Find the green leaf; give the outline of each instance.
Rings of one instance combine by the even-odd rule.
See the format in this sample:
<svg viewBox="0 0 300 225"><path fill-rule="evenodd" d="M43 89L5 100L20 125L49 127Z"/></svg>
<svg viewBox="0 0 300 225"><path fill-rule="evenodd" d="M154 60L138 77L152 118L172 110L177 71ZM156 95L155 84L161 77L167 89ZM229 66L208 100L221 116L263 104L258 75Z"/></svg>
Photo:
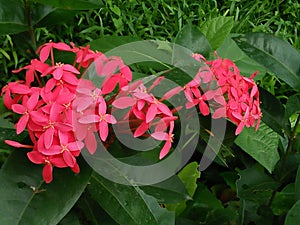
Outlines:
<svg viewBox="0 0 300 225"><path fill-rule="evenodd" d="M73 210L69 212L62 220L58 225L81 225L81 224L77 215L75 211L73 211Z"/></svg>
<svg viewBox="0 0 300 225"><path fill-rule="evenodd" d="M199 166L197 162L192 162L187 165L178 173L178 177L181 179L187 190L190 197L193 197L197 187L197 179L201 177L200 176Z"/></svg>
<svg viewBox="0 0 300 225"><path fill-rule="evenodd" d="M80 210L80 214L83 216L81 217L87 224L92 225L103 225L101 224L110 225L118 225L100 206L92 197L88 192L89 191L85 191L76 204L76 205Z"/></svg>
<svg viewBox="0 0 300 225"><path fill-rule="evenodd" d="M170 79L178 84L183 86L192 79L199 70L200 66L204 66L204 63L198 62L191 57L192 51L189 50L180 46L165 42L151 40L149 41L138 41L131 37L110 37L112 38L101 39L91 42L91 48L105 53L108 56L117 56L122 57L123 61L128 65L137 64L140 66L149 66L145 68L157 69L160 71L165 70L165 74L168 79Z"/></svg>
<svg viewBox="0 0 300 225"><path fill-rule="evenodd" d="M210 52L211 51L211 47L208 41L204 35L197 26L195 26L190 24L185 26L184 26L180 32L178 34L175 40L175 43L184 47L190 50L194 53L199 53L205 56L207 56Z"/></svg>
<svg viewBox="0 0 300 225"><path fill-rule="evenodd" d="M100 8L103 6L103 2L99 0L75 0L77 1L71 0L63 0L65 1L57 0L34 0L34 2L36 2L41 3L46 5L50 5L54 7L60 8L68 10L80 10L95 9Z"/></svg>
<svg viewBox="0 0 300 225"><path fill-rule="evenodd" d="M289 211L287 214L284 225L294 225L299 223L300 219L300 212L299 214L300 208L300 200L298 201L297 201Z"/></svg>
<svg viewBox="0 0 300 225"><path fill-rule="evenodd" d="M237 44L245 53L272 72L279 78L295 89L300 90L300 53L287 42L270 34L258 33L251 33L249 34L243 35L234 39Z"/></svg>
<svg viewBox="0 0 300 225"><path fill-rule="evenodd" d="M288 184L282 191L278 192L276 192L275 196L272 202L271 208L274 214L274 215L279 216L287 212L293 205L295 201L295 187L294 183L290 183L292 184Z"/></svg>
<svg viewBox="0 0 300 225"><path fill-rule="evenodd" d="M202 183L198 183L198 186L192 201L187 202L187 207L184 212L183 215L188 215L187 217L192 220L198 222L198 224L206 224L206 220L208 215L212 214L214 210L219 209L223 209L223 207L221 201L217 199L215 195Z"/></svg>
<svg viewBox="0 0 300 225"><path fill-rule="evenodd" d="M28 30L28 25L26 17L25 19L25 14L23 8L23 4L21 0L14 0L8 1L4 0L0 0L0 35L11 34L13 34L21 32Z"/></svg>
<svg viewBox="0 0 300 225"><path fill-rule="evenodd" d="M136 37L126 36L107 36L105 37L91 41L89 44L91 48L91 49L99 51L104 53L118 46L119 46L130 43L130 42L139 41L140 39Z"/></svg>
<svg viewBox="0 0 300 225"><path fill-rule="evenodd" d="M154 197L147 195L137 186L130 186L114 183L94 173L91 180L91 184L88 186L88 190L93 197L112 218L121 225L141 225L139 224L148 225L174 225L175 221L174 213L169 212L165 209L161 208Z"/></svg>
<svg viewBox="0 0 300 225"><path fill-rule="evenodd" d="M233 27L234 23L233 17L229 17L221 16L220 17L216 17L207 21L201 28L201 30L207 39L211 46L212 50L216 50L228 36L230 32Z"/></svg>
<svg viewBox="0 0 300 225"><path fill-rule="evenodd" d="M256 167L252 167L246 169L239 172L240 178L237 182L237 193L238 197L244 200L247 200L258 203L260 205L267 205L271 196L272 196L272 192L278 188L280 184L280 183L277 182L272 178L264 173L264 171L261 166L260 168Z"/></svg>
<svg viewBox="0 0 300 225"><path fill-rule="evenodd" d="M224 172L223 172L219 175L224 179L226 183L232 190L236 191L236 182L238 178L237 172L233 171L226 171Z"/></svg>
<svg viewBox="0 0 300 225"><path fill-rule="evenodd" d="M220 225L235 224L236 220L238 217L238 216L237 212L229 208L222 208L214 210L207 216L207 218L205 224L210 225Z"/></svg>
<svg viewBox="0 0 300 225"><path fill-rule="evenodd" d="M151 195L157 199L159 203L167 204L171 204L180 202L185 201L191 199L187 190L184 185L185 183L181 181L178 177L178 176L174 175L168 179L159 183L147 186L142 186L140 187L146 194Z"/></svg>
<svg viewBox="0 0 300 225"><path fill-rule="evenodd" d="M233 61L239 69L241 74L248 77L254 73L256 71L260 72L256 75L255 80L258 80L264 76L267 71L267 69L253 59L252 59L243 52L233 40L234 39L231 38L239 36L236 34L230 34L226 40L222 43L220 47L216 50L219 56L223 58L227 58Z"/></svg>
<svg viewBox="0 0 300 225"><path fill-rule="evenodd" d="M289 133L290 129L289 127L290 127L287 119L285 119L285 111L283 106L279 100L273 95L264 89L263 88L259 88L260 97L261 103L261 108L263 116L262 119L266 124L276 132L283 137L285 133Z"/></svg>
<svg viewBox="0 0 300 225"><path fill-rule="evenodd" d="M21 133L22 134L16 135L16 130L13 123L11 123L8 121L0 117L0 149L12 150L16 149L15 148L8 145L3 141L7 140L7 139L16 141L21 142L28 136L27 132L23 132Z"/></svg>
<svg viewBox="0 0 300 225"><path fill-rule="evenodd" d="M182 181L185 186L188 193L190 197L194 197L193 196L197 188L197 179L201 177L200 176L199 166L197 162L191 162L182 169L178 174L178 176ZM186 207L186 200L176 204L169 204L166 206L168 210L173 211L175 211L176 215L178 215L182 213Z"/></svg>
<svg viewBox="0 0 300 225"><path fill-rule="evenodd" d="M45 27L54 26L58 24L65 23L69 22L67 21L72 21L76 14L76 11L74 11L59 9L44 5L42 5L40 6L45 8L43 10L46 12L42 15L36 16L32 19L35 19L35 27ZM36 11L37 11L35 7L33 10ZM45 10L48 8L50 10ZM42 10L41 8L40 13Z"/></svg>
<svg viewBox="0 0 300 225"><path fill-rule="evenodd" d="M235 143L251 156L256 160L271 173L274 169L276 164L280 158L277 147L278 147L278 141L279 139L277 134L273 130L263 123L262 122L259 128L256 132L253 128L245 128L240 135L236 138Z"/></svg>
<svg viewBox="0 0 300 225"><path fill-rule="evenodd" d="M300 112L300 95L298 94L294 95L293 95L288 98L286 105L285 116L284 116L287 121L293 114L298 113Z"/></svg>
<svg viewBox="0 0 300 225"><path fill-rule="evenodd" d="M296 175L295 186L295 190L294 188L295 192L295 199L296 201L300 200L300 165L299 165Z"/></svg>
<svg viewBox="0 0 300 225"><path fill-rule="evenodd" d="M0 172L0 224L19 225L37 224L50 225L57 224L69 211L78 199L85 188L91 175L91 168L83 161L79 161L81 169L80 174L76 175L69 169L54 169L54 180L49 184L44 183L41 176L42 168L40 165L36 165L32 163L27 159L26 152L16 150L11 154L9 158L3 166Z"/></svg>
<svg viewBox="0 0 300 225"><path fill-rule="evenodd" d="M178 217L176 217L176 225L195 225L199 224L194 221L190 220L186 218Z"/></svg>

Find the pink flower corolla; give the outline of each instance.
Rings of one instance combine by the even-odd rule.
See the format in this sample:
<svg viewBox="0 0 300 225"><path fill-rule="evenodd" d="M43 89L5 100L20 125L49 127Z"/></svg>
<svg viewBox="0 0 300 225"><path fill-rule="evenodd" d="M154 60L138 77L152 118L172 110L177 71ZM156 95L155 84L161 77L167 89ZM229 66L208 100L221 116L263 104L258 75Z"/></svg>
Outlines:
<svg viewBox="0 0 300 225"><path fill-rule="evenodd" d="M173 141L174 137L173 131L174 129L174 121L170 121L169 129L168 133L164 132L159 132L159 131L152 134L151 135L154 139L162 141L166 141L163 147L160 152L159 159L161 159L165 157L169 152L172 146Z"/></svg>
<svg viewBox="0 0 300 225"><path fill-rule="evenodd" d="M98 76L103 77L104 77L104 79L101 88L103 94L107 94L112 92L116 87L118 83L119 85L119 89L121 89L129 83L132 79L132 73L130 69L127 65L125 65L121 58L117 57L112 57L106 58L105 56L101 56L95 59L95 66Z"/></svg>
<svg viewBox="0 0 300 225"><path fill-rule="evenodd" d="M26 85L25 85L23 81L17 81L13 82L10 82L2 88L1 96L2 95L4 95L4 105L9 109L11 109L12 105L17 103L22 100L22 97L31 93L31 88Z"/></svg>
<svg viewBox="0 0 300 225"><path fill-rule="evenodd" d="M48 156L44 155L38 151L37 150L33 150L33 151L27 153L27 157L28 157L30 161L36 164L44 164L43 170L42 173L43 178L46 183L50 183L53 179L53 173L52 175L53 170L53 166L60 168L64 168L68 166L67 165L64 160L62 156L62 154L56 155L52 155Z"/></svg>
<svg viewBox="0 0 300 225"><path fill-rule="evenodd" d="M94 60L98 59L100 57L104 57L104 55L103 53L91 50L89 45L88 45L85 47L76 47L72 42L71 44L73 48L73 52L77 53L76 54L76 63L78 63L78 69L82 68L80 67L87 68L88 68Z"/></svg>
<svg viewBox="0 0 300 225"><path fill-rule="evenodd" d="M81 118L79 119L79 123L86 124L96 123L96 127L98 128L98 132L100 137L102 141L106 141L109 131L108 124L114 124L117 122L114 116L112 115L107 113L107 108L106 103L103 98L102 100L97 107L98 108L98 112L94 114L85 115Z"/></svg>
<svg viewBox="0 0 300 225"><path fill-rule="evenodd" d="M50 54L53 61L53 49L55 49L63 51L72 51L72 48L68 45L62 42L56 43L50 41L50 42L45 44L41 46L37 49L36 53L40 55L40 58L41 62L45 62L49 57Z"/></svg>
<svg viewBox="0 0 300 225"><path fill-rule="evenodd" d="M25 75L26 85L30 86L29 85L35 80L36 77L38 80L38 73L42 73L48 69L49 67L49 65L40 61L37 59L33 59L30 64L21 68L17 70L13 70L12 72L14 73L18 73L22 71L22 70L26 70L26 77Z"/></svg>
<svg viewBox="0 0 300 225"><path fill-rule="evenodd" d="M20 114L22 115L19 120L16 124L16 128L17 134L20 134L25 129L27 125L29 120L30 114L35 108L38 102L39 96L39 92L34 92L29 98L26 94L26 97L25 95L22 101L22 104L14 104L10 107L12 107L12 111L18 114Z"/></svg>

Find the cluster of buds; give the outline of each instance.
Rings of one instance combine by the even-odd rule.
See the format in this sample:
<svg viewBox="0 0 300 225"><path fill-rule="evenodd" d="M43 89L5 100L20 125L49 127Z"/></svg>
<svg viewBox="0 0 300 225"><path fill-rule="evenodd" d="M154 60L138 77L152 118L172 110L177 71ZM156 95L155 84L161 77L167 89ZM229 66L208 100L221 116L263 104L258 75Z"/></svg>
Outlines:
<svg viewBox="0 0 300 225"><path fill-rule="evenodd" d="M7 144L20 148L33 148L27 155L31 162L44 165L42 175L46 183L52 182L53 167L63 168L70 167L75 173L79 173L80 169L76 160L84 146L85 146L92 155L96 150L99 141L109 146L108 138L112 131L111 124L121 124L129 121L130 129L124 128L124 132L128 132L136 138L152 137L150 138L165 142L159 154L160 159L164 158L169 152L172 146L175 120L179 119L173 114L177 109L172 110L163 102L183 90L187 100L186 107L190 108L199 105L200 112L204 115L212 114L213 118L227 117L237 125L236 135L240 133L244 126L259 126L261 114L259 106L259 95L257 87L252 78L246 78L240 75L239 71L232 61L219 58L210 62L197 53L192 56L197 60L203 60L206 64L207 68L200 68L195 78L183 87L177 87L167 92L162 98L158 99L151 93L152 89L159 85L164 77L160 76L152 83L150 87L146 87L142 80L132 82L132 73L129 67L118 57L107 57L102 53L93 51L88 47L77 47L73 44L57 43L50 42L38 48L37 52L39 58L31 60L31 64L12 72L17 73L26 70L26 79L8 83L2 90L4 97L4 103L7 108L20 115L19 119L15 125L17 134L27 130L33 145L26 145L6 139ZM62 51L74 54L75 59L72 65L55 61L55 51ZM83 77L93 62L98 78L102 81L100 86ZM128 109L126 114L119 118L114 117L112 109L119 110Z"/></svg>

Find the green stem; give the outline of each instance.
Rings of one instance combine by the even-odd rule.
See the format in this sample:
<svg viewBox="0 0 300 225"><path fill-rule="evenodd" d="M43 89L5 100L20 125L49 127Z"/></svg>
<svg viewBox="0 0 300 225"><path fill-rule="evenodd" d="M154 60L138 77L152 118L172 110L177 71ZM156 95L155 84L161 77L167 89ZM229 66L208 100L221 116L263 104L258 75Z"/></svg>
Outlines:
<svg viewBox="0 0 300 225"><path fill-rule="evenodd" d="M298 126L300 121L300 115L299 113L294 127L290 136L289 137L289 142L285 153L283 157L283 162L282 162L280 170L283 175L284 173L287 161L288 156L291 151L292 153L292 149L295 139L296 139L297 129ZM277 192L281 191L285 185L286 184L281 184L281 185L278 189L273 191L270 199L268 204L269 208L271 206ZM280 181L282 181L284 176L284 174L280 179Z"/></svg>
<svg viewBox="0 0 300 225"><path fill-rule="evenodd" d="M281 167L281 170L279 171L284 171L285 169L286 164L287 160L289 154L292 150L293 145L296 138L297 128L300 121L300 115L299 113L294 127L291 135L289 139L289 142L285 153Z"/></svg>
<svg viewBox="0 0 300 225"><path fill-rule="evenodd" d="M28 25L29 29L28 30L32 44L34 48L35 50L36 48L36 41L35 39L34 30L32 22L31 11L30 4L25 0L23 2L25 11L28 21Z"/></svg>

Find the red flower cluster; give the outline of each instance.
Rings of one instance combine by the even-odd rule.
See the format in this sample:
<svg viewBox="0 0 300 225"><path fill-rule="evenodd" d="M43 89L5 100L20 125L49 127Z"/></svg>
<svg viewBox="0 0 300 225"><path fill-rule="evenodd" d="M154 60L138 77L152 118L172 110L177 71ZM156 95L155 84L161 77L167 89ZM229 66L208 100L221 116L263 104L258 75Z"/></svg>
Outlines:
<svg viewBox="0 0 300 225"><path fill-rule="evenodd" d="M257 71L248 78L241 75L239 70L235 64L229 59L223 59L218 56L216 60L208 61L200 54L193 54L192 57L199 61L201 59L209 66L206 68L200 68L198 73L194 79L185 86L185 94L188 101L187 107L190 107L199 104L199 109L203 115L208 115L210 111L208 106L208 102L210 105L210 109L214 109L212 116L213 118L228 117L237 127L235 134L238 135L244 127L256 127L258 130L262 113L260 108L260 104L258 88L253 79L257 75Z"/></svg>
<svg viewBox="0 0 300 225"><path fill-rule="evenodd" d="M6 139L6 143L15 147L33 148L27 155L30 161L37 164L44 164L43 177L46 183L52 182L52 167L64 168L69 166L76 174L80 171L76 158L85 145L92 155L97 149L97 139L95 135L99 136L102 142L106 142L110 132L110 124L114 124L129 121L131 128L124 131L132 133L134 137L151 137L157 140L165 142L160 152L159 159L164 158L170 151L173 139L174 122L177 118L164 102L179 92L183 90L187 99L187 108L199 105L200 112L204 115L208 115L212 110L214 118L227 117L238 125L236 134L240 133L244 126L259 126L261 114L259 106L259 95L257 87L252 79L241 76L236 66L230 60L218 58L217 60L207 61L199 54L192 55L197 60L202 59L209 67L200 69L194 79L183 87L177 87L167 92L161 99L157 99L150 91L162 81L163 77L158 77L149 88L140 81L130 83L132 79L132 73L129 67L118 57L107 57L100 52L94 52L88 47L77 47L73 44L57 43L50 42L38 48L39 59L33 59L30 64L14 72L26 71L26 79L8 83L2 90L5 106L21 116L15 125L17 134L27 129L33 145L26 145ZM72 65L55 61L54 51L63 51L75 54L75 59ZM100 87L84 77L89 67L93 62L98 78L102 81ZM112 105L118 110L129 109L125 116L117 120L112 114Z"/></svg>
<svg viewBox="0 0 300 225"><path fill-rule="evenodd" d="M75 173L79 173L79 168L76 159L84 145L83 141L77 139L74 134L73 117L73 103L76 96L82 89L77 90L80 80L81 69L85 71L91 63L97 61L98 68L99 67L113 62L115 68L108 72L115 77L123 77L122 72L114 74L116 67L123 63L119 60L115 61L108 59L101 53L90 50L89 46L78 48L72 44L70 46L64 43L54 43L50 42L40 47L37 51L40 57L31 61L31 64L13 72L17 73L22 70L26 70L26 77L25 81L21 81L11 82L1 90L4 95L4 102L5 106L21 116L15 126L18 135L27 128L28 132L34 146L23 145L14 141L6 140L6 143L16 147L34 148L27 155L30 161L37 164L45 164L43 171L43 178L48 183L52 181L52 174L53 166L61 168L70 167ZM91 113L94 118L82 118L83 127L88 120L98 125L95 131L99 131L101 138L104 142L108 134L107 122L114 122L113 117L106 114L106 103L102 94L110 91L111 86L106 85L106 89L97 93L93 90L94 95L90 95L91 101L86 101L84 105L80 105L81 111L88 108L93 104L94 110L97 108L99 114ZM76 54L74 65L60 63L55 62L54 54L54 50L70 52ZM124 84L121 78L113 84ZM85 94L83 90L82 97Z"/></svg>

